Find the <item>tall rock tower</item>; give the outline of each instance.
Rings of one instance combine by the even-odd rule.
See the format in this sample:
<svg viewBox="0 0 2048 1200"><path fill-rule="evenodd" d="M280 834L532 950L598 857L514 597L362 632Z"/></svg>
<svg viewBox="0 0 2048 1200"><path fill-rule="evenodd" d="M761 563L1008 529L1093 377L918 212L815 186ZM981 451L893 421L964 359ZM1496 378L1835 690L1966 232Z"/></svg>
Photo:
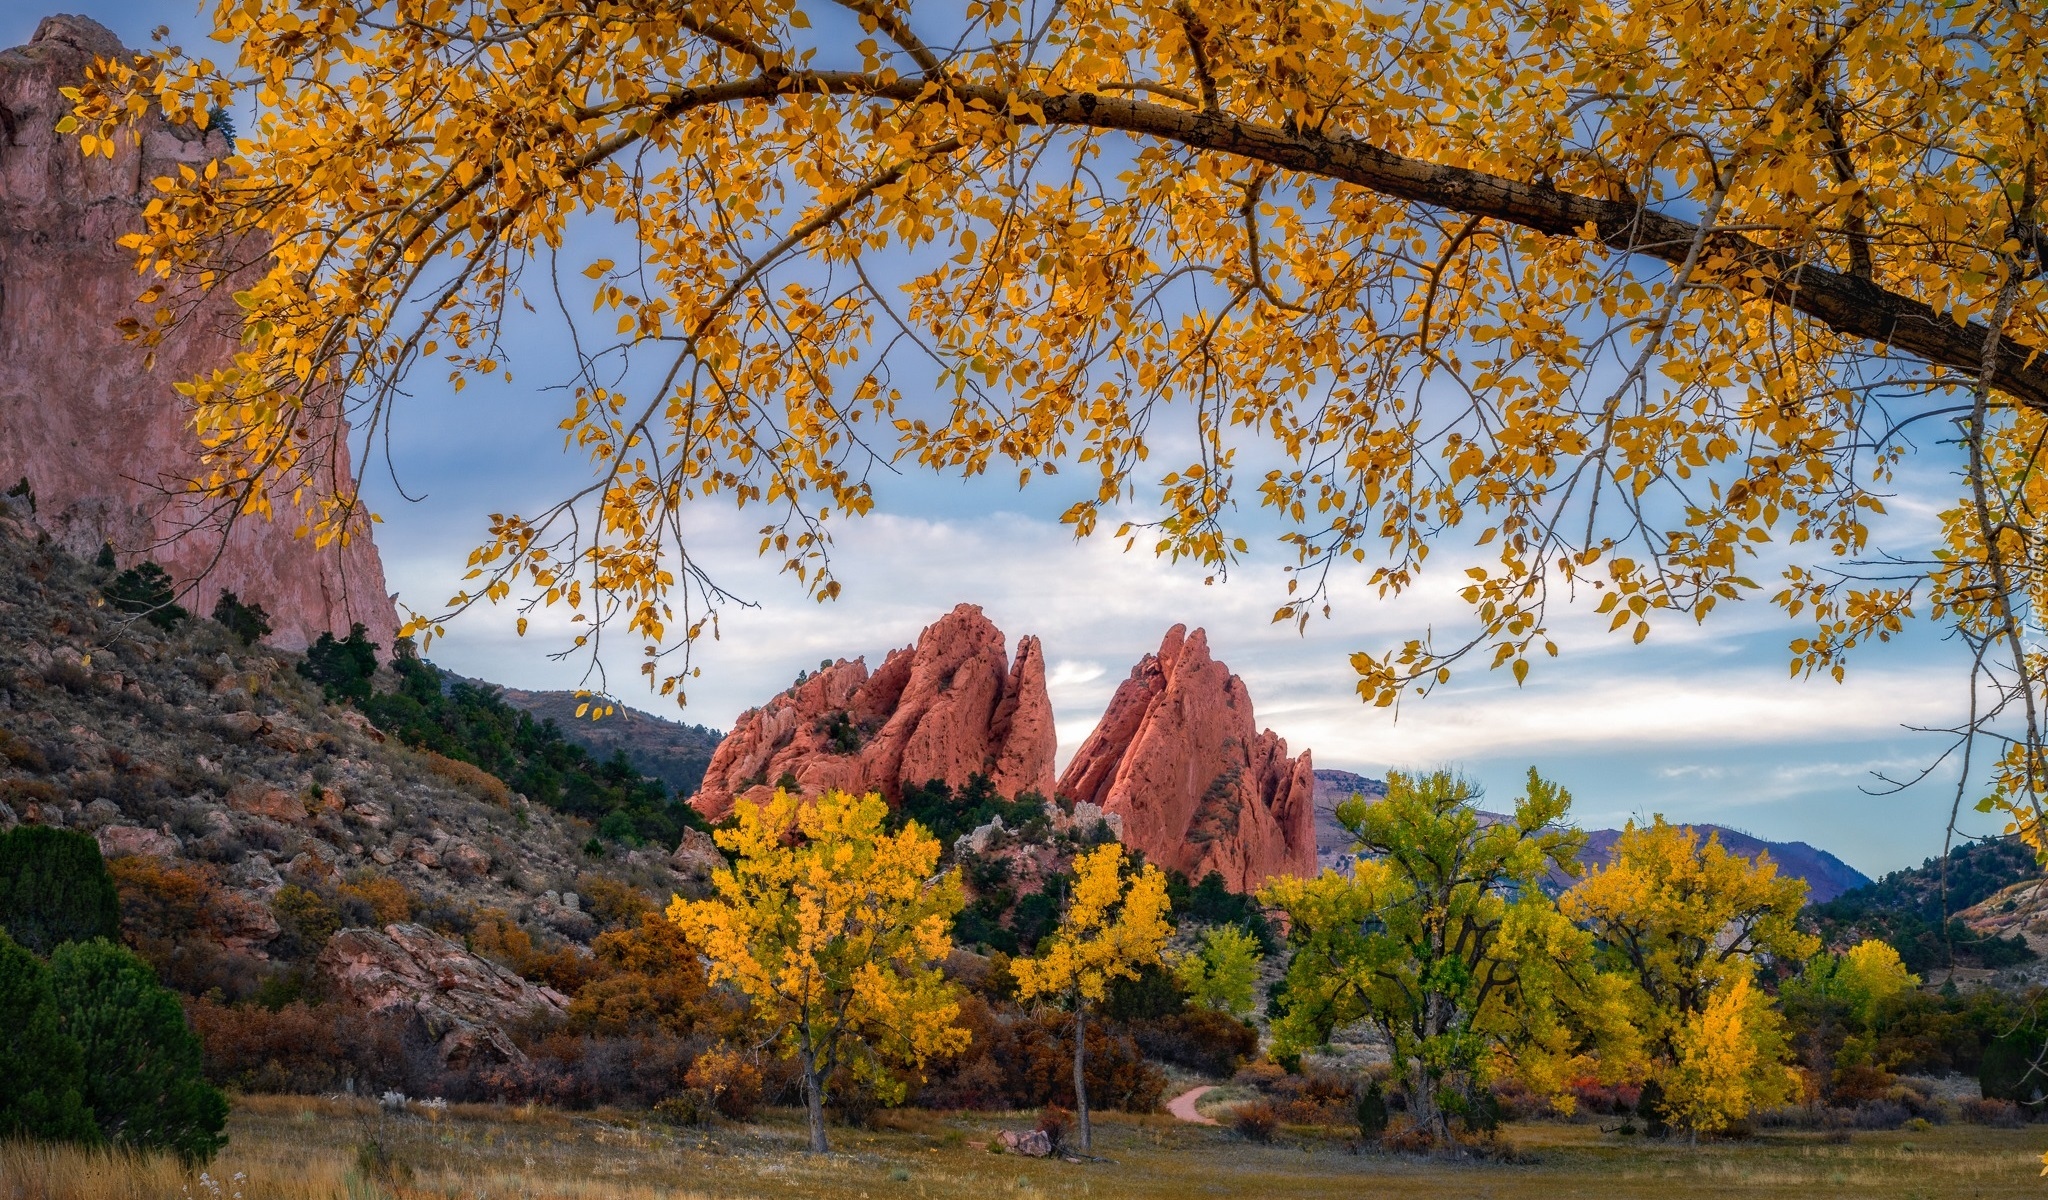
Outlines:
<svg viewBox="0 0 2048 1200"><path fill-rule="evenodd" d="M74 139L54 130L69 108L59 89L78 84L95 58L128 55L113 32L86 18L54 15L42 22L28 45L0 52L0 490L25 479L34 491L39 522L72 551L87 556L111 542L122 565L149 556L192 590L186 605L207 612L221 588L266 608L277 645L299 649L323 632L361 623L386 647L396 632L396 613L366 524L345 547L320 548L294 535L298 523L288 499L279 498L275 520L244 517L228 525L180 490L197 473L199 445L172 384L226 364L240 329L232 310L193 320L157 350L153 371L115 326L124 317L148 318L133 303L144 284L119 238L138 229L154 179L226 154L223 136L153 117L142 126L139 142L123 135L114 159L83 157ZM339 409L312 417L344 435Z"/></svg>
<svg viewBox="0 0 2048 1200"><path fill-rule="evenodd" d="M1099 804L1122 819L1122 842L1144 851L1149 861L1183 871L1195 882L1216 870L1232 891L1253 892L1274 875L1312 876L1316 868L1312 761L1309 752L1290 757L1285 741L1270 731L1259 732L1244 681L1211 657L1203 630L1176 625L1167 633L1157 654L1144 656L1114 695L1100 722L1069 763L1058 784L1058 795Z"/></svg>

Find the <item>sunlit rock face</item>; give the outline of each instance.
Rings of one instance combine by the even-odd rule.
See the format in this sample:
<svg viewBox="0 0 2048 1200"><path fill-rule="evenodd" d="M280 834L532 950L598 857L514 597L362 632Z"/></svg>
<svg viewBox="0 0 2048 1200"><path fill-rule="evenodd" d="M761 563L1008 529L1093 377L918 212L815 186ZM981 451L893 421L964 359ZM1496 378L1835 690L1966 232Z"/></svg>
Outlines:
<svg viewBox="0 0 2048 1200"><path fill-rule="evenodd" d="M1181 870L1197 882L1211 871L1220 872L1230 889L1250 893L1274 875L1311 876L1315 870L1314 779L1309 752L1290 757L1285 741L1270 731L1257 731L1251 700L1242 680L1210 656L1204 631L1175 625L1156 654L1146 656L1119 687L1097 727L1073 757L1058 783L1058 795L1096 804L1121 817L1123 843L1144 851L1148 861Z"/></svg>
<svg viewBox="0 0 2048 1200"><path fill-rule="evenodd" d="M44 20L28 45L0 52L0 491L25 479L33 490L38 524L76 553L89 556L111 542L123 567L147 556L162 564L188 592L185 605L207 613L223 588L267 609L276 645L299 649L326 630L345 632L357 621L388 648L397 618L366 523L348 542L322 548L294 535L304 518L288 498L279 498L275 520L246 516L231 522L180 491L199 471L199 445L173 383L228 365L239 328L231 302L203 313L156 349L153 366L116 325L125 318L150 319L133 301L145 285L119 238L138 229L155 180L186 165L199 169L228 150L222 135L151 118L137 137L121 133L114 158L84 158L75 140L54 128L69 108L59 89L80 84L92 59L128 54L112 31L83 17L57 16ZM345 443L346 428L337 407L305 414L309 438Z"/></svg>
<svg viewBox="0 0 2048 1200"><path fill-rule="evenodd" d="M872 674L863 659L839 659L764 704L741 715L716 751L691 804L712 821L728 815L736 798L766 801L778 783L793 780L803 795L815 795L827 789L880 793L895 801L903 785L942 780L958 789L974 774L986 775L1005 798L1029 792L1051 797L1056 740L1041 648L1036 637L1020 637L1014 659L1006 651L1006 638L975 605L962 604L923 631L914 645L893 651Z"/></svg>

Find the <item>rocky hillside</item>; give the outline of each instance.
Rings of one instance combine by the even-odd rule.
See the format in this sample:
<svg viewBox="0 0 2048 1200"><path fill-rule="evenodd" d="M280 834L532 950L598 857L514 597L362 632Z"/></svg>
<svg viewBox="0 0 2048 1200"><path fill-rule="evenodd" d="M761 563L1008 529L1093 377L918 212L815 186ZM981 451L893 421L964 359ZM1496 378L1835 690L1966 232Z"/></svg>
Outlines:
<svg viewBox="0 0 2048 1200"><path fill-rule="evenodd" d="M138 229L155 178L205 164L228 150L221 133L145 117L140 139L116 138L113 158L83 156L74 140L54 131L68 106L59 89L78 85L94 56L123 57L129 53L108 29L83 17L55 16L43 20L29 45L0 52L0 290L0 488L30 493L42 528L77 556L89 558L110 542L122 567L150 556L169 570L190 609L209 613L223 588L269 612L275 644L301 649L321 633L365 623L373 640L389 647L397 620L365 518L349 541L323 550L293 535L302 518L289 496L276 496L276 519L241 518L225 526L219 507L185 493L185 482L199 474L199 445L188 427L189 411L172 384L227 366L237 344L238 312L222 288L217 311L201 310L145 362L143 346L126 340L117 323L152 316L133 302L144 284L118 238ZM347 478L346 428L339 407L314 400L301 421L310 448L332 447L340 457L337 478Z"/></svg>
<svg viewBox="0 0 2048 1200"><path fill-rule="evenodd" d="M639 773L659 780L684 797L697 791L723 734L709 727L676 721L622 706L609 716L597 721L575 716L584 701L574 691L528 691L503 687L498 694L508 704L543 721L553 720L566 737L602 760L621 753Z"/></svg>
<svg viewBox="0 0 2048 1200"><path fill-rule="evenodd" d="M1868 878L1829 853L1802 842L1770 842L1723 826L1703 823L1690 826L1704 835L1715 834L1730 852L1750 857L1767 852L1781 873L1804 879L1809 886L1809 903L1824 903L1853 889L1870 885ZM1335 807L1355 794L1376 797L1385 795L1385 782L1344 771L1316 770L1316 830L1318 858L1322 866L1340 866L1350 847L1349 835L1335 818ZM1582 861L1588 868L1609 863L1620 829L1590 830ZM1554 872L1547 886L1561 890L1571 882L1562 872Z"/></svg>
<svg viewBox="0 0 2048 1200"><path fill-rule="evenodd" d="M563 999L468 951L464 942L506 948L500 958L583 960L600 920L578 894L663 896L697 887L708 865L700 835L676 865L664 846L635 850L594 841L591 826L528 800L473 765L387 741L358 711L331 703L298 669L300 656L242 642L215 622L191 617L166 630L103 602L107 573L75 559L29 519L25 506L0 501L0 577L10 581L0 602L0 828L26 821L93 832L122 886L125 932L174 988L229 1004L258 997L328 996L369 1009L407 1006L445 1067L483 1054L517 1058L504 1028L562 1008Z"/></svg>
<svg viewBox="0 0 2048 1200"><path fill-rule="evenodd" d="M763 706L741 714L717 748L691 804L708 819L722 819L738 796L765 800L778 784L792 783L806 795L826 790L878 791L895 801L905 783L920 785L936 780L958 789L976 775L985 776L1001 796L1051 795L1056 741L1042 652L1036 637L1020 637L1013 662L1004 636L975 605L962 604L923 631L914 645L891 651L871 674L863 657L826 663Z"/></svg>
<svg viewBox="0 0 2048 1200"><path fill-rule="evenodd" d="M1176 625L1167 633L1157 654L1146 655L1119 687L1095 729L1077 751L1059 780L1059 796L1096 804L1122 820L1122 841L1145 852L1150 860L1199 880L1215 870L1233 892L1253 892L1271 875L1312 875L1317 861L1311 754L1290 755L1286 742L1271 731L1259 731L1244 681L1210 656L1204 631Z"/></svg>
<svg viewBox="0 0 2048 1200"><path fill-rule="evenodd" d="M1870 936L1894 944L1911 969L1925 973L1954 961L1965 967L1992 970L2030 960L2048 943L2041 935L2036 887L2042 871L2031 853L2013 837L1958 845L1943 858L1928 858L1921 866L1896 871L1807 909L1805 919L1831 945L1842 946Z"/></svg>

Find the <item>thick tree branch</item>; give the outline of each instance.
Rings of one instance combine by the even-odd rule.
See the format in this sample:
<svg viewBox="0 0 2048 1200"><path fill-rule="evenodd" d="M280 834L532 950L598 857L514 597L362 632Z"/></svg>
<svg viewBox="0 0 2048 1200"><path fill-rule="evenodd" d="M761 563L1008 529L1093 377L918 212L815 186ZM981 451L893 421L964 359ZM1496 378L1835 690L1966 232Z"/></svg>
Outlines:
<svg viewBox="0 0 2048 1200"><path fill-rule="evenodd" d="M1409 157L1348 137L1256 124L1227 115L1090 92L1051 95L975 85L945 85L922 79L881 79L858 72L771 71L750 79L673 93L660 108L666 118L709 104L738 102L794 92L858 95L902 102L921 102L943 92L1026 124L1123 131L1360 186L1389 197L1499 221L1556 237L1591 235L1615 250L1679 264L1692 252L1701 232L1697 224L1636 204L1563 192L1549 186ZM1708 236L1707 249L1725 252L1741 264L1741 276L1719 280L1730 288L1789 308L1841 334L1883 344L1975 379L1989 329L1979 320L1960 324L1924 302L1729 231ZM2037 348L2014 341L1994 366L1989 386L2032 408L2048 410L2048 363Z"/></svg>

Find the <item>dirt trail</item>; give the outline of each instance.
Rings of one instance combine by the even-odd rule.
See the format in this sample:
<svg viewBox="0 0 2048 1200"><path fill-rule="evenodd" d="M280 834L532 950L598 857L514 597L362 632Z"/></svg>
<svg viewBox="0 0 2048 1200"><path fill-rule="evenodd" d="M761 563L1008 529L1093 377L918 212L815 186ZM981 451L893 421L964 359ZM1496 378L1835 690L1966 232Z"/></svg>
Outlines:
<svg viewBox="0 0 2048 1200"><path fill-rule="evenodd" d="M1216 1121L1200 1114L1196 1106L1202 1097L1214 1089L1213 1084L1194 1088L1170 1100L1167 1107L1170 1114L1183 1122L1205 1125L1217 1125Z"/></svg>

